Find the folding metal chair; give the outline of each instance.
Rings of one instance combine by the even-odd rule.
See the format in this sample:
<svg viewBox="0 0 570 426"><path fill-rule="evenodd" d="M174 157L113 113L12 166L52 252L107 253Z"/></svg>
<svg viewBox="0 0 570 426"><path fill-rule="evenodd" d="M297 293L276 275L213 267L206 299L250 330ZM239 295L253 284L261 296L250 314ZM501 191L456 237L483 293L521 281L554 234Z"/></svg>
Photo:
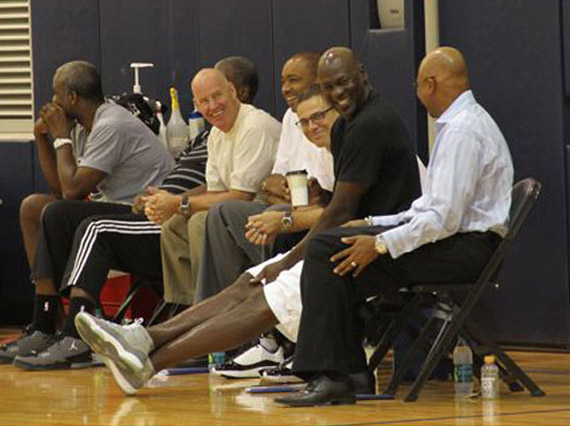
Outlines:
<svg viewBox="0 0 570 426"><path fill-rule="evenodd" d="M488 337L475 320L470 317L471 312L486 288L497 287L496 280L503 262L513 242L540 194L541 184L532 178L527 178L513 186L509 230L475 283L440 284L418 285L404 289L409 300L401 311L396 314L380 340L378 346L369 363L369 369L373 370L393 344L400 333L409 328L413 321L423 320L425 324L411 346L407 351L384 393L394 395L405 374L409 370L422 348L429 347L429 351L420 371L405 399L406 403L417 400L419 392L444 354L450 350L451 345L459 333L466 338L474 352L474 363L476 367L482 365L482 357L486 354L495 354L501 377L513 392L527 388L533 396L544 396L543 392L493 340ZM423 307L430 307L432 314L426 321L421 312Z"/></svg>

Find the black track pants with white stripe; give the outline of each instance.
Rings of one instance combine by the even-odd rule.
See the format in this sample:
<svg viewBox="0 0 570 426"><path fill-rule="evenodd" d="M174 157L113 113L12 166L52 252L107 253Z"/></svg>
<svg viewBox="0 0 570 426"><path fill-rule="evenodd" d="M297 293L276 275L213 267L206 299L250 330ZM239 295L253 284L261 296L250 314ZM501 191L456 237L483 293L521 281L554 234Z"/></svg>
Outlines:
<svg viewBox="0 0 570 426"><path fill-rule="evenodd" d="M92 216L81 223L76 232L72 249L62 282L62 290L65 294L71 286L78 286L93 296L98 297L105 282L110 269L131 273L139 277L151 280L160 280L162 276L162 269L160 251L160 235L161 227L151 222L143 215L128 214Z"/></svg>
<svg viewBox="0 0 570 426"><path fill-rule="evenodd" d="M62 284L62 277L71 252L75 233L83 220L95 215L127 214L132 210L130 205L102 202L92 202L73 200L58 200L49 204L43 211L39 229L37 252L32 271L32 280L43 278L52 279L56 288Z"/></svg>

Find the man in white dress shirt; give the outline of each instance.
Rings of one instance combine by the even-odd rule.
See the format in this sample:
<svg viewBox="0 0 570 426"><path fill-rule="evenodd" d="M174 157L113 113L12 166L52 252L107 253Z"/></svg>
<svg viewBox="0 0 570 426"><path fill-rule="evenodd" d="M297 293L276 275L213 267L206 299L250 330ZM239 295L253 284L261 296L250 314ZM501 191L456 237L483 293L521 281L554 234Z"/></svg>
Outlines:
<svg viewBox="0 0 570 426"><path fill-rule="evenodd" d="M415 200L409 209L396 215L371 217L355 224L374 226L330 229L313 238L309 244L301 277L302 312L293 371L311 379L311 385L303 392L276 399L280 403L295 406L355 403L354 387L348 375L363 368L366 362L362 347L362 327L357 317L357 309L367 296L374 294L390 295L403 286L428 282L469 282L476 279L506 232L513 179L512 160L505 140L494 120L476 101L470 89L466 64L460 52L454 48L440 47L426 56L420 66L417 78L417 95L432 117L436 118L437 137L428 168L427 184L422 196Z"/></svg>

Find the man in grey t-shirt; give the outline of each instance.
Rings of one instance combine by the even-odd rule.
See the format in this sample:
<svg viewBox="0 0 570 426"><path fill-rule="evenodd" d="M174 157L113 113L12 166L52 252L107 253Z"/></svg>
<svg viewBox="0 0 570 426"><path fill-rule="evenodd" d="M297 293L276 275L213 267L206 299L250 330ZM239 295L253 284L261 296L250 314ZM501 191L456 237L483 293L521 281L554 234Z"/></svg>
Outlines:
<svg viewBox="0 0 570 426"><path fill-rule="evenodd" d="M57 259L66 259L71 247L74 230L84 218L99 214L130 213L130 203L135 195L141 193L147 186L160 184L174 166L174 162L164 146L146 125L121 106L105 103L101 87L101 79L93 65L83 61L72 61L61 66L53 77L53 99L42 108L34 129L35 141L41 168L50 189L50 194L32 194L22 202L20 211L22 232L36 290L34 317L29 335L23 336L16 345L0 348L0 362L10 360L10 351L26 345L25 340L44 332L43 339L54 339L53 330L36 330L34 326L47 316L55 320L61 303L54 283L59 284L66 263ZM96 190L105 202L87 202L83 200ZM54 139L53 145L47 135Z"/></svg>
<svg viewBox="0 0 570 426"><path fill-rule="evenodd" d="M132 199L149 185L158 185L167 175L174 166L174 161L165 148L143 122L121 106L109 103L104 103L97 108L93 120L93 128L89 134L82 133L86 138L83 155L79 160L78 168L90 168L105 174L104 178L97 184L97 188L106 201L131 203Z"/></svg>

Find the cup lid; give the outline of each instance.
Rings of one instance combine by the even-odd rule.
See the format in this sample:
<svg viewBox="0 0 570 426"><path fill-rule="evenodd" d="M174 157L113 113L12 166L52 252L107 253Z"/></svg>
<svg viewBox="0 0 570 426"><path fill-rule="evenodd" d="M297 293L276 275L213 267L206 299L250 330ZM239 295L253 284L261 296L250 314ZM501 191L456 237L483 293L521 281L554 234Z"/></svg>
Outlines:
<svg viewBox="0 0 570 426"><path fill-rule="evenodd" d="M303 174L307 175L308 174L307 170L303 169L304 170L298 170L290 171L286 173L286 176L294 175Z"/></svg>

